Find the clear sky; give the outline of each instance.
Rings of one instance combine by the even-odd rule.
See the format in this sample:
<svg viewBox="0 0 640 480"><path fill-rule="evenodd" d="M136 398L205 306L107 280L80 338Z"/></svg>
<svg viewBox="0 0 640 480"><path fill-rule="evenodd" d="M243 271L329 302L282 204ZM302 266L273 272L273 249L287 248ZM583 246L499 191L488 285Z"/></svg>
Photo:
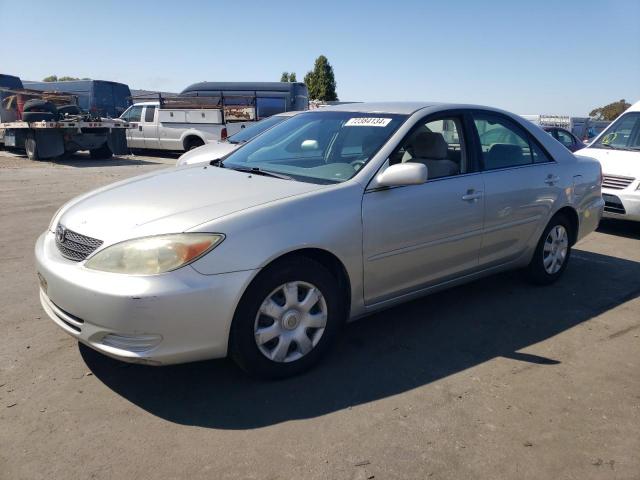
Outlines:
<svg viewBox="0 0 640 480"><path fill-rule="evenodd" d="M295 71L301 80L319 54L325 54L334 68L340 100L428 100L479 103L504 108L524 115L537 113L585 115L593 108L624 98L631 102L640 100L640 0L479 0L313 1L145 1L141 0L67 1L0 0L0 71L34 81L51 74L120 81L141 89L177 91L196 81L278 81L282 71Z"/></svg>

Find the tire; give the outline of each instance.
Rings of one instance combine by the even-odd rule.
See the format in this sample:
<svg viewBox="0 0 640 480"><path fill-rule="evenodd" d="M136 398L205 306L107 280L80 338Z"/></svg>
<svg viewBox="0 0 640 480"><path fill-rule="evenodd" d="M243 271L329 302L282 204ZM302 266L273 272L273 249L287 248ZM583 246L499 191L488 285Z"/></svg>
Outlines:
<svg viewBox="0 0 640 480"><path fill-rule="evenodd" d="M346 307L338 290L336 278L324 267L316 261L303 257L293 257L276 263L262 271L251 284L243 296L236 310L230 332L229 349L231 358L246 372L254 377L275 379L289 377L306 371L318 362L334 343L344 322ZM315 303L299 301L317 297L308 295L314 287L320 293ZM259 347L256 331L263 331L264 337ZM290 301L295 295L298 291L296 301ZM286 297L284 288L289 291ZM274 308L266 308L267 304Z"/></svg>
<svg viewBox="0 0 640 480"><path fill-rule="evenodd" d="M82 113L79 107L75 105L66 105L59 107L57 111L60 117L66 114L71 115L79 115Z"/></svg>
<svg viewBox="0 0 640 480"><path fill-rule="evenodd" d="M25 102L23 108L23 112L48 112L54 115L56 115L58 111L56 106L51 102L45 100L37 99L32 99Z"/></svg>
<svg viewBox="0 0 640 480"><path fill-rule="evenodd" d="M57 115L49 112L43 112L32 111L28 112L22 112L22 120L26 122L30 122L51 121L57 121Z"/></svg>
<svg viewBox="0 0 640 480"><path fill-rule="evenodd" d="M40 160L36 141L35 136L31 135L26 138L24 143L25 149L28 159L35 161Z"/></svg>
<svg viewBox="0 0 640 480"><path fill-rule="evenodd" d="M203 140L197 137L189 137L185 142L185 151L189 151L201 146L205 144Z"/></svg>
<svg viewBox="0 0 640 480"><path fill-rule="evenodd" d="M90 157L93 159L108 159L112 158L113 154L108 145L104 144L103 146L97 149L93 149L89 151L90 153Z"/></svg>
<svg viewBox="0 0 640 480"><path fill-rule="evenodd" d="M564 215L560 214L554 216L548 224L543 233L538 243L533 257L526 269L526 275L529 281L538 285L549 285L555 282L562 276L569 262L574 234L571 223ZM559 260L561 263L558 267Z"/></svg>

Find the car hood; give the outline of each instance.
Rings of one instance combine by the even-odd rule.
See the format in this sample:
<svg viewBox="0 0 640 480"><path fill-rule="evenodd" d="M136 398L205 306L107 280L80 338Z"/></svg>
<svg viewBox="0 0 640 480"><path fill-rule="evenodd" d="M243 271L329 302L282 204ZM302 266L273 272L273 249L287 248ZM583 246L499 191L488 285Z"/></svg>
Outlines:
<svg viewBox="0 0 640 480"><path fill-rule="evenodd" d="M66 228L81 234L101 240L108 244L127 239L159 234L184 232L206 222L243 210L285 198L325 188L321 185L285 180L240 172L228 169L209 166L192 166L165 170L123 181L90 193L70 202L58 215L57 221Z"/></svg>
<svg viewBox="0 0 640 480"><path fill-rule="evenodd" d="M215 141L217 142L210 143L189 151L180 156L177 162L177 166L191 164L202 163L221 158L238 148L241 145L227 142Z"/></svg>
<svg viewBox="0 0 640 480"><path fill-rule="evenodd" d="M589 157L598 160L602 167L603 174L626 176L636 178L640 177L640 152L636 151L615 150L598 148L585 148L575 152L575 155Z"/></svg>

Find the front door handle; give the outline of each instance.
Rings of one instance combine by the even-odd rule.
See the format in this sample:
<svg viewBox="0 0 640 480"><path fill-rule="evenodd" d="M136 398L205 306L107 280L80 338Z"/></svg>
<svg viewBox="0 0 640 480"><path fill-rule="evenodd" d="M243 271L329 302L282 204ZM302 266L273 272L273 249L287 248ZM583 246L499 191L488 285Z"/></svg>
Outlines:
<svg viewBox="0 0 640 480"><path fill-rule="evenodd" d="M560 179L560 177L556 175L550 174L549 174L545 180L545 182L546 184L551 186L558 182Z"/></svg>
<svg viewBox="0 0 640 480"><path fill-rule="evenodd" d="M467 201L475 201L483 197L483 192L481 191L468 190L466 194L462 196L462 200Z"/></svg>

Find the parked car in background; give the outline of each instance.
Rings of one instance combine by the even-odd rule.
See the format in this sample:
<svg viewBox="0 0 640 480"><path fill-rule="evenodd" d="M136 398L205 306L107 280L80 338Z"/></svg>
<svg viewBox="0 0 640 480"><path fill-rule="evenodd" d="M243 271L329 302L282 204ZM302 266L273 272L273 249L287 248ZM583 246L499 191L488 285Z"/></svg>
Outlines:
<svg viewBox="0 0 640 480"><path fill-rule="evenodd" d="M46 91L54 91L70 93L78 96L78 104L84 111L96 116L103 117L117 118L132 104L131 93L128 85L116 82L101 80L73 80L71 81L39 82L27 81L23 82L25 88Z"/></svg>
<svg viewBox="0 0 640 480"><path fill-rule="evenodd" d="M604 204L600 192L600 165L594 160L576 157L540 129L507 112L478 106L418 103L364 103L330 107L302 113L276 125L213 165L165 170L116 183L73 199L57 212L35 246L41 305L58 326L81 342L109 356L132 362L162 365L231 355L242 368L257 376L282 377L298 373L314 365L336 340L343 322L448 287L508 269L524 268L532 282L549 285L560 278L569 263L572 245L597 228ZM481 140L494 130L501 142Z"/></svg>
<svg viewBox="0 0 640 480"><path fill-rule="evenodd" d="M209 162L216 159L220 159L263 132L300 112L284 112L264 119L243 128L237 133L223 140L219 140L199 147L191 150L181 155L176 164L177 166L198 163Z"/></svg>
<svg viewBox="0 0 640 480"><path fill-rule="evenodd" d="M622 114L587 147L576 152L576 155L594 158L601 163L603 172L602 192L605 201L604 216L613 218L640 221L640 102L637 102Z"/></svg>
<svg viewBox="0 0 640 480"><path fill-rule="evenodd" d="M585 144L576 136L569 131L565 129L557 127L543 127L544 130L561 143L569 150L572 152L574 152L580 149L584 148Z"/></svg>

